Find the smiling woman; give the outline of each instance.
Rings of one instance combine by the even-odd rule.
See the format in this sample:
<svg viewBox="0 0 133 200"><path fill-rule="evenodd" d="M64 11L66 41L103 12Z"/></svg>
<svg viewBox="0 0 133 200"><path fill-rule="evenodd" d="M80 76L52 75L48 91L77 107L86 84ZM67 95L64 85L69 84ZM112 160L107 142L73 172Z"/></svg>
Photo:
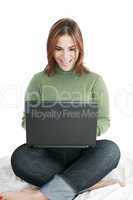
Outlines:
<svg viewBox="0 0 133 200"><path fill-rule="evenodd" d="M55 60L61 68L62 69L65 71L68 71L72 69L75 63L78 58L79 54L79 50L77 48L75 44L74 46L74 42L70 36L66 34L66 35L63 36L59 38L59 39L56 46L54 53L54 58Z"/></svg>
<svg viewBox="0 0 133 200"><path fill-rule="evenodd" d="M49 76L50 75L54 72L55 66L55 64L58 64L61 69L65 71L68 71L74 68L75 72L81 74L84 72L88 72L87 68L84 66L83 61L84 54L83 45L83 40L82 35L80 29L78 25L75 21L68 18L64 19L66 20L62 19L58 20L52 27L49 33L49 35L47 43L47 48L48 64L46 70Z"/></svg>
<svg viewBox="0 0 133 200"><path fill-rule="evenodd" d="M65 71L68 71L72 69L75 63L78 58L79 54L79 50L78 49L74 43L74 42L70 36L66 34L66 35L63 36L59 38L59 39L56 46L54 53L54 58L56 62L60 67L62 69Z"/></svg>
<svg viewBox="0 0 133 200"><path fill-rule="evenodd" d="M120 151L118 146L113 141L107 140L97 140L95 148L55 148L47 149L43 148L39 149L36 147L32 148L25 144L18 147L13 153L11 159L12 168L15 174L24 180L34 185L41 187L40 190L34 193L27 194L22 192L17 194L9 193L4 195L10 199L29 200L49 200L47 199L56 200L72 200L75 196L84 191L98 182L117 166L120 158ZM109 98L107 88L102 76L87 69L83 63L84 52L82 35L78 25L75 21L69 18L63 18L56 22L52 27L49 33L47 44L47 52L48 64L44 70L35 74L32 78L27 88L25 95L25 101L36 100L34 101L65 100L83 100L88 101L91 99L95 100L98 104L97 127L97 136L99 136L107 131L110 125L109 106ZM22 126L26 129L26 119L24 114L22 121ZM53 87L55 92L52 91Z"/></svg>

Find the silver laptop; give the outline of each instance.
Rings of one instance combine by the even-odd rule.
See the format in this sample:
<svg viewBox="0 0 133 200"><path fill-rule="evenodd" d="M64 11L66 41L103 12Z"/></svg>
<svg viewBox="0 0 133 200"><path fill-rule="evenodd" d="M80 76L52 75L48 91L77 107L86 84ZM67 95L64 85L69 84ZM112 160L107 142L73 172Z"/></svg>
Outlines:
<svg viewBox="0 0 133 200"><path fill-rule="evenodd" d="M25 101L26 123L26 141L29 146L46 147L66 147L85 148L90 146L95 147L96 143L96 134L97 120L98 106L96 102L90 101L46 101L42 102L32 101Z"/></svg>

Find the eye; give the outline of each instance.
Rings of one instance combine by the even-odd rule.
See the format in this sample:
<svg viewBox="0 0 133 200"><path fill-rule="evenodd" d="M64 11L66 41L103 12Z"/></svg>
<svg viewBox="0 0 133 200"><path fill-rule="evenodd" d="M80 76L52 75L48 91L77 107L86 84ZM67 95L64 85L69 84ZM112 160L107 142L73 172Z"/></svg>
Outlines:
<svg viewBox="0 0 133 200"><path fill-rule="evenodd" d="M57 47L54 49L58 51L63 50L61 48Z"/></svg>
<svg viewBox="0 0 133 200"><path fill-rule="evenodd" d="M71 48L70 51L75 51L76 49L75 48Z"/></svg>

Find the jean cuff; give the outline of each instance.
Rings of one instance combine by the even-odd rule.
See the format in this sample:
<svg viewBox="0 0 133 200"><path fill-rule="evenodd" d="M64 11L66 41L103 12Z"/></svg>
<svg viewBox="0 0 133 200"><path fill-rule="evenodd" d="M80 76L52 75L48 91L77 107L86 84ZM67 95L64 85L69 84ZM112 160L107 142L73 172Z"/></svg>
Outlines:
<svg viewBox="0 0 133 200"><path fill-rule="evenodd" d="M49 200L70 200L74 199L75 195L76 197L76 192L62 177L58 175L55 175L52 179L41 187L40 190Z"/></svg>

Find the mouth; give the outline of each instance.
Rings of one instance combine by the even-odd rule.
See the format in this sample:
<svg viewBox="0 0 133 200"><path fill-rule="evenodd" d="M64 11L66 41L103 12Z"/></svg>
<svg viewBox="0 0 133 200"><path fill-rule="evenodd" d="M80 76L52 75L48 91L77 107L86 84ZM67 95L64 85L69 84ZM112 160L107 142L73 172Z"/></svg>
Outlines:
<svg viewBox="0 0 133 200"><path fill-rule="evenodd" d="M62 62L63 66L67 66L73 61L71 60L73 59L69 60L69 62L65 63L67 62L63 62L61 59L61 64Z"/></svg>

